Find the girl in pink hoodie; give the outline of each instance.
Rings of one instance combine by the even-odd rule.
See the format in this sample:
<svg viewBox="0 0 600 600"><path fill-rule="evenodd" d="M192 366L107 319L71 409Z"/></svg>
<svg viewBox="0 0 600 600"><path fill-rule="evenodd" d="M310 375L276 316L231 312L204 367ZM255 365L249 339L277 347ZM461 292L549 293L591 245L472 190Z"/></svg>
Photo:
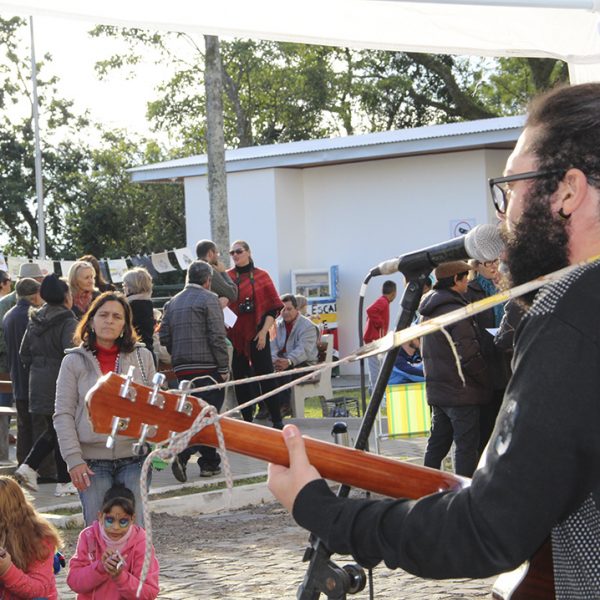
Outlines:
<svg viewBox="0 0 600 600"><path fill-rule="evenodd" d="M78 600L135 600L140 579L146 545L146 536L144 528L134 524L135 516L135 499L132 491L120 484L115 484L109 489L104 497L102 509L98 514L98 520L80 533L75 555L70 560L67 582L71 589L76 592ZM159 591L158 578L160 569L153 548L149 572L141 591L140 600L154 600L158 595Z"/></svg>
<svg viewBox="0 0 600 600"><path fill-rule="evenodd" d="M60 536L54 527L45 519L39 515L16 481L10 477L0 476L0 597L4 600L23 600L35 598L57 599L57 594L53 566L55 551L63 544Z"/></svg>

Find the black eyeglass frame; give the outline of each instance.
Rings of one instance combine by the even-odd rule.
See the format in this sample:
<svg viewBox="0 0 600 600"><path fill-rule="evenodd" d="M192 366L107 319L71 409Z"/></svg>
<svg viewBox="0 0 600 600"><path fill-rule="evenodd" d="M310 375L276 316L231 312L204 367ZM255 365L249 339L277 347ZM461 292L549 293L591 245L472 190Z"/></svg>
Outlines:
<svg viewBox="0 0 600 600"><path fill-rule="evenodd" d="M551 169L553 170L539 171L532 171L500 177L487 179L491 195L496 211L501 214L505 214L508 207L508 200L506 196L506 190L499 185L521 180L542 178L559 174L564 173L564 169ZM500 192L502 200L502 205L496 196L495 189L496 189Z"/></svg>

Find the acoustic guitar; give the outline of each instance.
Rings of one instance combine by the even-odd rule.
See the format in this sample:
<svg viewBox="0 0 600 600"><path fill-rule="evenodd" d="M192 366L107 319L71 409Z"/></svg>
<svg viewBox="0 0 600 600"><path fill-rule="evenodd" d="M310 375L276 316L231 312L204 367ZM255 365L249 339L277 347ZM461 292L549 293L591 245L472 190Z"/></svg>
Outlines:
<svg viewBox="0 0 600 600"><path fill-rule="evenodd" d="M186 391L170 392L160 389L160 380L152 388L133 382L131 377L110 373L103 376L88 393L86 400L93 428L96 432L109 435L107 445L118 435L136 438L138 443L159 443L169 440L172 434L189 429L201 410L195 397L188 396ZM335 444L305 437L306 448L310 461L324 478L354 487L395 498L417 499L430 494L450 490L459 490L469 485L469 479ZM492 592L494 598L501 600L550 600L554 598L554 587L550 543L545 543L531 560L512 572L500 576ZM227 449L238 453L289 467L288 453L281 431L223 416L220 422ZM190 444L202 444L219 447L214 426L210 425L204 428L190 440Z"/></svg>

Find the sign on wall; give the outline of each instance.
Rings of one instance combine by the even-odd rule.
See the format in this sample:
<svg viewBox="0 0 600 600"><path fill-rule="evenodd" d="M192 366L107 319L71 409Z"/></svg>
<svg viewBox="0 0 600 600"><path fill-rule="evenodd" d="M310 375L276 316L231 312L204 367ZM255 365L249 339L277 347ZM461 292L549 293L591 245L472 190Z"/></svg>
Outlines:
<svg viewBox="0 0 600 600"><path fill-rule="evenodd" d="M474 228L478 221L474 218L464 218L462 219L455 219L450 221L450 238L460 237L461 236L467 234L470 230Z"/></svg>

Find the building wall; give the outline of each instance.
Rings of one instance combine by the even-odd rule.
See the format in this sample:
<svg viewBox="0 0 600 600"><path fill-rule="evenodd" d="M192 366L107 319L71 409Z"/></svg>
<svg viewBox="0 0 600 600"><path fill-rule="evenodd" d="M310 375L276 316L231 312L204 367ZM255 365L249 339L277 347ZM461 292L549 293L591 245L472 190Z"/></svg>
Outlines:
<svg viewBox="0 0 600 600"><path fill-rule="evenodd" d="M487 178L501 174L508 152L500 150L473 151L428 155L301 169L272 169L231 174L228 179L231 240L244 239L250 243L257 266L268 269L281 293L290 291L290 270L296 269L326 268L334 264L339 265L338 318L341 356L345 356L358 346L357 321L358 296L362 281L372 267L389 258L452 238L452 221L468 219L477 224L494 222L495 217L487 185ZM209 237L207 190L200 177L186 181L186 202L188 243L192 248L198 237ZM381 285L387 277L372 279L366 293L365 306L380 296ZM400 296L404 282L400 273L389 277L398 284ZM392 322L398 317L398 301L391 306ZM358 365L347 365L344 372L357 372Z"/></svg>
<svg viewBox="0 0 600 600"><path fill-rule="evenodd" d="M230 243L240 238L250 245L254 261L257 266L268 270L273 276L274 282L278 285L278 274L280 270L280 257L277 242L277 212L275 190L275 178L276 172L272 169L229 174L227 182L230 235ZM210 239L209 198L206 176L185 178L186 237L188 248L194 249L196 241L203 238ZM228 265L229 257L223 256L224 263Z"/></svg>

